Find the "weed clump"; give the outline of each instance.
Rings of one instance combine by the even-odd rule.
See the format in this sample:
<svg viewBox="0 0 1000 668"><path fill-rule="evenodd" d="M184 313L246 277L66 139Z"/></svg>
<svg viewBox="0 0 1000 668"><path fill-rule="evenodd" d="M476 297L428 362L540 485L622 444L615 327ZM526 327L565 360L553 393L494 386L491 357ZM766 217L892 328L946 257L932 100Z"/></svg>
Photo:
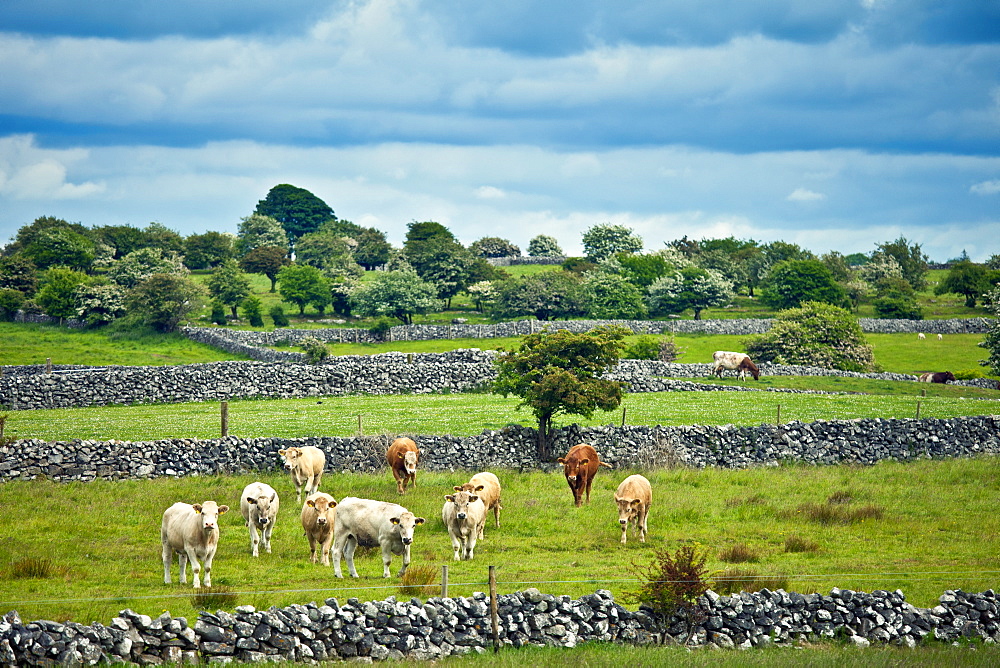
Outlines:
<svg viewBox="0 0 1000 668"><path fill-rule="evenodd" d="M401 579L400 592L407 596L417 596L426 595L431 592L436 585L436 578L437 570L434 566L428 565L421 565L423 566L408 567Z"/></svg>
<svg viewBox="0 0 1000 668"><path fill-rule="evenodd" d="M300 341L299 345L303 350L308 364L315 365L320 364L328 358L330 353L328 346L322 341L315 337L307 336Z"/></svg>
<svg viewBox="0 0 1000 668"><path fill-rule="evenodd" d="M722 594L728 594L740 592L756 592L766 588L770 590L783 589L788 589L790 585L790 579L785 574L760 575L755 570L735 569L727 569L721 573L716 575L714 579L716 592Z"/></svg>
<svg viewBox="0 0 1000 668"><path fill-rule="evenodd" d="M786 537L783 550L787 553L792 553L815 552L819 551L820 547L819 543L815 541L795 535L791 535Z"/></svg>
<svg viewBox="0 0 1000 668"><path fill-rule="evenodd" d="M807 503L799 506L797 512L810 521L825 525L846 525L858 523L868 519L881 519L884 515L884 509L879 506L870 504L854 508L844 503L828 503L823 504Z"/></svg>
<svg viewBox="0 0 1000 668"><path fill-rule="evenodd" d="M8 570L9 579L47 579L58 576L65 576L68 571L68 567L62 566L57 566L50 560L46 558L29 557L12 562Z"/></svg>
<svg viewBox="0 0 1000 668"><path fill-rule="evenodd" d="M720 551L719 558L728 563L737 563L756 562L760 560L760 554L758 550L744 543L737 543Z"/></svg>
<svg viewBox="0 0 1000 668"><path fill-rule="evenodd" d="M231 608L237 605L238 597L236 593L229 587L221 585L201 588L199 591L192 595L191 600L194 607L200 610L206 610L224 608Z"/></svg>

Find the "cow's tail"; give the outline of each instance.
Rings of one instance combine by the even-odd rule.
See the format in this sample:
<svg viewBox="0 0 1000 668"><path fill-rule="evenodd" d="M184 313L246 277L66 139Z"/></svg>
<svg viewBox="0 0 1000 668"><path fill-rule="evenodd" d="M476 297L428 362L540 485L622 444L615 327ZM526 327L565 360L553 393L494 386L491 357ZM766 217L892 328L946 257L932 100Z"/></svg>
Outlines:
<svg viewBox="0 0 1000 668"><path fill-rule="evenodd" d="M600 461L599 464L600 466L604 466L609 468L614 469L614 467L613 465L603 461Z"/></svg>

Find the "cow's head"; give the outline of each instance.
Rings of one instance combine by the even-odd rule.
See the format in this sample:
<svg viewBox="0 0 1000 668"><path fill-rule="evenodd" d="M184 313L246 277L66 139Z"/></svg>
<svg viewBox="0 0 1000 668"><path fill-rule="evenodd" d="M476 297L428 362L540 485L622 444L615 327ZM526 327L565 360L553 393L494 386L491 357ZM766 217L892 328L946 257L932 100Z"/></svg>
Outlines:
<svg viewBox="0 0 1000 668"><path fill-rule="evenodd" d="M276 498L276 492L269 495L264 495L256 497L248 496L246 500L248 504L256 506L258 510L258 524L262 527L266 526L270 521L270 507Z"/></svg>
<svg viewBox="0 0 1000 668"><path fill-rule="evenodd" d="M410 545L413 541L413 534L415 526L425 523L425 519L421 517L415 517L410 511L405 511L398 516L390 518L390 522L396 526L402 542L405 545Z"/></svg>
<svg viewBox="0 0 1000 668"><path fill-rule="evenodd" d="M228 511L229 507L225 505L219 507L215 501L206 501L201 504L193 504L192 506L196 514L200 515L202 520L202 527L204 531L211 532L217 530L218 526L218 516Z"/></svg>
<svg viewBox="0 0 1000 668"><path fill-rule="evenodd" d="M952 372L948 371L943 374L944 376L944 381L945 383L950 381L952 382L956 381L956 378Z"/></svg>
<svg viewBox="0 0 1000 668"><path fill-rule="evenodd" d="M740 364L741 368L746 369L744 370L749 371L755 380L759 380L760 373L759 369L755 363L748 357L744 357L743 361Z"/></svg>
<svg viewBox="0 0 1000 668"><path fill-rule="evenodd" d="M333 521L333 509L337 506L337 502L328 494L320 492L312 495L307 498L305 502L306 507L311 508L314 514L314 518L315 524L322 526Z"/></svg>
<svg viewBox="0 0 1000 668"><path fill-rule="evenodd" d="M567 480L571 483L575 483L582 470L589 462L589 458L577 459L574 457L569 458L560 458L556 461L564 465L564 474Z"/></svg>
<svg viewBox="0 0 1000 668"><path fill-rule="evenodd" d="M419 457L419 451L407 451L399 453L399 459L408 474L415 474L417 468Z"/></svg>
<svg viewBox="0 0 1000 668"><path fill-rule="evenodd" d="M468 509L469 505L478 501L480 497L467 491L456 491L456 493L451 495L445 495L444 499L454 505L457 519L464 520L468 517Z"/></svg>
<svg viewBox="0 0 1000 668"><path fill-rule="evenodd" d="M283 459L284 468L288 470L292 470L296 468L299 457L302 455L302 450L297 447L290 447L290 448L279 450L278 453Z"/></svg>
<svg viewBox="0 0 1000 668"><path fill-rule="evenodd" d="M623 529L627 526L627 523L638 515L642 502L638 499L623 498L615 496L615 501L617 505L619 514L619 522Z"/></svg>

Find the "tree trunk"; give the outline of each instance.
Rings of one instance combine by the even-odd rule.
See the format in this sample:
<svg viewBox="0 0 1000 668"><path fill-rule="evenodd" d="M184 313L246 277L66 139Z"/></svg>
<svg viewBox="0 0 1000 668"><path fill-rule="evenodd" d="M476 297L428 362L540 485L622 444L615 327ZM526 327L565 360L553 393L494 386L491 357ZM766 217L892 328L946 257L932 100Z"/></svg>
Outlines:
<svg viewBox="0 0 1000 668"><path fill-rule="evenodd" d="M538 423L537 446L537 455L540 462L546 462L550 460L551 456L549 450L549 433L551 422L551 416L540 417Z"/></svg>

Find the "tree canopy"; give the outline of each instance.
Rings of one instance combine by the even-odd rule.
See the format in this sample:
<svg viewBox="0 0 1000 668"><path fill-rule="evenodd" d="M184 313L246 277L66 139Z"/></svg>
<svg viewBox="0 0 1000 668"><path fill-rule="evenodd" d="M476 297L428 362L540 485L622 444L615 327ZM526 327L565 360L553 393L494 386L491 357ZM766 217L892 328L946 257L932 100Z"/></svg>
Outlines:
<svg viewBox="0 0 1000 668"><path fill-rule="evenodd" d="M955 263L944 278L934 290L935 294L955 293L965 296L965 307L975 307L977 302L1000 281L1000 271L990 269L984 266L966 260Z"/></svg>
<svg viewBox="0 0 1000 668"><path fill-rule="evenodd" d="M584 232L582 242L587 259L596 263L614 254L623 252L632 253L640 251L643 246L642 239L634 235L632 229L624 226L607 223L595 225Z"/></svg>
<svg viewBox="0 0 1000 668"><path fill-rule="evenodd" d="M412 324L413 314L422 314L441 305L434 286L425 282L411 270L396 270L377 273L373 280L360 284L353 289L350 296L353 313L363 316L390 316L398 319L404 324Z"/></svg>
<svg viewBox="0 0 1000 668"><path fill-rule="evenodd" d="M497 375L492 391L503 396L513 395L521 398L518 408L529 407L538 422L538 455L543 461L552 459L548 446L553 426L553 418L560 414L574 414L589 418L598 410L611 411L620 405L624 391L624 383L603 378L603 374L619 361L624 345L624 339L631 332L624 328L612 326L597 328L588 332L575 333L562 329L554 332L547 330L525 336L516 350L505 351L496 359Z"/></svg>
<svg viewBox="0 0 1000 668"><path fill-rule="evenodd" d="M304 314L306 305L313 305L322 314L326 307L330 305L332 298L329 281L320 270L313 266L301 264L293 264L280 269L278 276L279 287L278 291L284 301L298 306L300 315Z"/></svg>
<svg viewBox="0 0 1000 668"><path fill-rule="evenodd" d="M688 309L694 310L694 319L700 319L701 311L709 307L727 306L734 297L731 283L715 270L688 265L674 271L656 280L647 290L646 302L652 315L679 314Z"/></svg>
<svg viewBox="0 0 1000 668"><path fill-rule="evenodd" d="M538 235L529 240L528 251L528 255L532 257L560 257L564 255L563 251L555 238L547 235Z"/></svg>
<svg viewBox="0 0 1000 668"><path fill-rule="evenodd" d="M280 184L271 188L264 200L259 201L255 210L255 214L272 217L279 222L287 235L292 246L300 236L316 231L323 223L335 218L334 210L321 199L309 191L289 184Z"/></svg>
<svg viewBox="0 0 1000 668"><path fill-rule="evenodd" d="M921 245L916 243L910 244L906 237L900 236L897 240L877 244L876 249L872 255L873 259L883 255L892 257L899 265L903 276L917 292L926 288L926 276L929 269L927 255L922 252Z"/></svg>
<svg viewBox="0 0 1000 668"><path fill-rule="evenodd" d="M845 291L835 280L830 270L822 261L811 259L785 260L773 266L763 284L760 293L761 301L772 308L781 309L794 308L807 301L819 301L838 306L847 306L847 297Z"/></svg>

